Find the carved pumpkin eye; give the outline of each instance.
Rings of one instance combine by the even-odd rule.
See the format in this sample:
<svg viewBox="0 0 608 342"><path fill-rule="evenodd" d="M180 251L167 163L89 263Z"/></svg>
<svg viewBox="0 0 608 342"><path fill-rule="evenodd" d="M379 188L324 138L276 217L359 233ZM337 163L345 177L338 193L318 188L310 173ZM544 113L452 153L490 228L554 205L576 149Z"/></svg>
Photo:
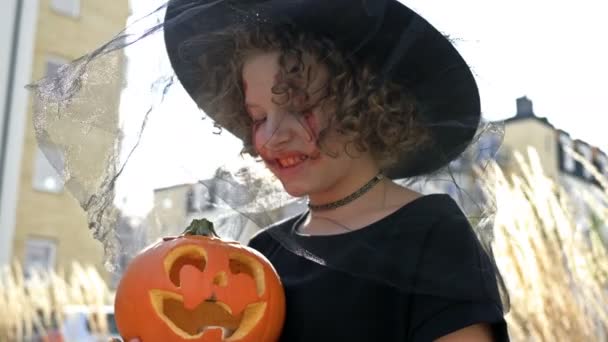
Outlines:
<svg viewBox="0 0 608 342"><path fill-rule="evenodd" d="M252 278L255 282L257 293L259 297L263 296L266 290L266 285L264 279L264 272L263 265L253 258L249 256L242 254L238 253L234 253L230 255L230 259L229 264L230 270L233 275L245 274Z"/></svg>
<svg viewBox="0 0 608 342"><path fill-rule="evenodd" d="M230 259L229 264L230 270L232 274L237 274L244 273L252 277L253 279L253 271L249 265L245 264L240 261L236 259Z"/></svg>
<svg viewBox="0 0 608 342"><path fill-rule="evenodd" d="M184 266L188 265L197 269L201 272L205 271L207 260L207 254L204 249L196 246L184 246L174 250L169 254L165 260L165 269L169 276L170 281L177 287L181 287L180 280L180 272Z"/></svg>

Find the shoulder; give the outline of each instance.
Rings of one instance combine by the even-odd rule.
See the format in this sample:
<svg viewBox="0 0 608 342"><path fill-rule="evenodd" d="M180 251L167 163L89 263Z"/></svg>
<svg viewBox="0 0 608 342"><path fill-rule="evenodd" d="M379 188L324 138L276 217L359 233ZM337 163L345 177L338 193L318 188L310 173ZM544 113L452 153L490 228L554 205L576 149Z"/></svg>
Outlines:
<svg viewBox="0 0 608 342"><path fill-rule="evenodd" d="M432 218L424 230L424 235L419 246L420 250L419 270L427 274L443 274L451 276L460 275L459 279L478 280L485 283L486 277L494 278L494 265L489 255L487 246L483 245L468 218L455 201L449 195L438 195L426 201L425 207L419 214L428 213ZM467 277L472 275L476 277Z"/></svg>
<svg viewBox="0 0 608 342"><path fill-rule="evenodd" d="M433 213L433 217L425 228L418 246L418 258L415 272L416 276L416 293L412 298L416 314L412 318L415 340L433 340L476 324L489 324L495 340L504 341L508 340L501 298L497 279L501 278L492 258L490 249L482 244L468 218L452 198L446 195L429 198L417 214L424 215Z"/></svg>
<svg viewBox="0 0 608 342"><path fill-rule="evenodd" d="M469 239L472 237L473 231L472 227L467 217L453 198L446 194L431 194L418 197L394 212L393 217L388 223L403 233L409 238L411 234L416 234L426 239L438 240L432 242L439 242L446 239L452 242L456 240Z"/></svg>
<svg viewBox="0 0 608 342"><path fill-rule="evenodd" d="M419 197L411 202L398 212L397 222L406 223L411 227L417 227L418 233L422 233L424 237L423 244L419 248L428 248L452 246L460 248L462 244L471 245L475 245L478 240L473 228L468 218L453 198L446 194L432 194Z"/></svg>
<svg viewBox="0 0 608 342"><path fill-rule="evenodd" d="M464 213L461 211L459 206L453 198L449 195L441 193L432 193L434 194L421 195L409 200L405 201L396 212L400 217L405 219L418 218L426 218L428 221L460 216L464 218Z"/></svg>
<svg viewBox="0 0 608 342"><path fill-rule="evenodd" d="M455 266L450 264L467 262L466 265L473 264L478 265L486 251L474 229L469 219L456 202L450 197L446 195L441 197L437 202L437 206L434 211L436 216L426 235L423 247L425 253L427 257L427 261L435 260L444 262L448 265Z"/></svg>
<svg viewBox="0 0 608 342"><path fill-rule="evenodd" d="M479 241L469 219L456 202L450 196L446 195L441 197L437 202L437 206L435 210L437 216L429 233L429 242L440 243L443 248L446 244L451 245L459 245L459 247L469 247L473 250L477 249Z"/></svg>
<svg viewBox="0 0 608 342"><path fill-rule="evenodd" d="M274 234L288 233L292 226L302 214L300 214L284 219L273 224L257 232L253 235L249 241L248 246L258 250L258 251L263 252L267 250L277 244L276 240L271 236Z"/></svg>
<svg viewBox="0 0 608 342"><path fill-rule="evenodd" d="M391 222L390 233L385 244L407 269L416 288L421 289L440 297L466 301L484 300L501 303L497 280L500 275L492 257L490 247L483 244L469 220L456 202L448 195L437 194L424 196L409 204L409 208L400 212L397 220Z"/></svg>

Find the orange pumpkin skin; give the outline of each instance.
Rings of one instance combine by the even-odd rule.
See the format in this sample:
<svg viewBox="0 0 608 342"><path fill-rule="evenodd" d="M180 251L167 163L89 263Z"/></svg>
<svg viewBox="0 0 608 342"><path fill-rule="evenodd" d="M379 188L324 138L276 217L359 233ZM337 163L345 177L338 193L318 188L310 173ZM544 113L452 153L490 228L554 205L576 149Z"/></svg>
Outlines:
<svg viewBox="0 0 608 342"><path fill-rule="evenodd" d="M115 318L120 333L125 341L137 337L144 342L161 341L165 342L182 341L209 342L271 342L279 339L285 316L285 297L283 288L275 269L263 255L255 250L235 242L227 242L215 237L185 235L174 238L167 238L148 247L134 258L125 271L117 289L115 301ZM203 328L200 326L220 326L230 330L224 337L220 328Z"/></svg>

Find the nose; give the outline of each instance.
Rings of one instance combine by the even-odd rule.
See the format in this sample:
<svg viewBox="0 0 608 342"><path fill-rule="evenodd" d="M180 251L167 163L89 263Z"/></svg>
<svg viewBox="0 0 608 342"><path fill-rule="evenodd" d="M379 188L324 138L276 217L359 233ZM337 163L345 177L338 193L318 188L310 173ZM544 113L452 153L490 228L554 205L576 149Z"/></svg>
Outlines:
<svg viewBox="0 0 608 342"><path fill-rule="evenodd" d="M218 292L220 288L226 288L228 285L228 277L225 271L217 271L210 282L206 272L202 272L197 268L191 265L185 265L180 271L180 285L183 297L184 307L190 310L192 310L204 300L212 300L216 299Z"/></svg>
<svg viewBox="0 0 608 342"><path fill-rule="evenodd" d="M258 298L256 280L249 274L240 272L235 274L224 271L230 268L227 259L226 262L220 262L214 265L209 264L203 273L197 268L191 265L184 265L180 271L180 290L182 295L184 307L189 310L193 310L204 301L219 301L227 305L232 309L235 314L241 313L254 299Z"/></svg>
<svg viewBox="0 0 608 342"><path fill-rule="evenodd" d="M280 114L269 116L268 123L262 127L263 131L261 137L261 145L265 148L271 150L279 150L292 139L300 124L294 114L286 113L280 113Z"/></svg>

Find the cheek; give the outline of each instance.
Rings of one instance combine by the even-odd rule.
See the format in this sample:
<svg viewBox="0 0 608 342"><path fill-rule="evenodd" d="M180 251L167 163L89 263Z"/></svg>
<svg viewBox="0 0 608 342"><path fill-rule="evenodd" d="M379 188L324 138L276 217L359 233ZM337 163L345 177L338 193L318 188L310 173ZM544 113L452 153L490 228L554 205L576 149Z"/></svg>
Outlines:
<svg viewBox="0 0 608 342"><path fill-rule="evenodd" d="M317 115L316 116L314 112L309 112L304 115L304 125L308 135L310 141L315 141L318 139L319 129L319 121Z"/></svg>
<svg viewBox="0 0 608 342"><path fill-rule="evenodd" d="M253 147L255 151L258 155L264 159L268 159L268 149L265 143L268 141L268 137L264 136L263 129L264 128L256 127L256 125L252 125L251 132L251 138Z"/></svg>

